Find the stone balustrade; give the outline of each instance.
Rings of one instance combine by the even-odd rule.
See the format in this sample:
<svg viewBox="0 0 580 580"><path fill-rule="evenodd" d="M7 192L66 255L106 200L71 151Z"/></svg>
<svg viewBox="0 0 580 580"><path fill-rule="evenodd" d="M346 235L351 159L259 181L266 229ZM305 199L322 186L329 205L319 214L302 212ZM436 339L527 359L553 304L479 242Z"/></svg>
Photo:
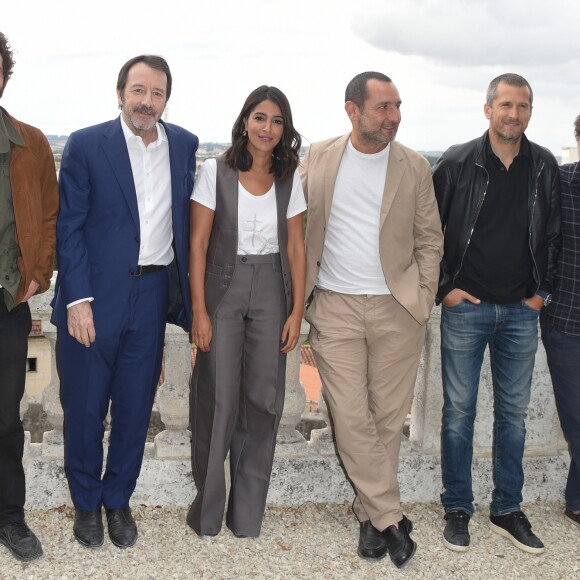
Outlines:
<svg viewBox="0 0 580 580"><path fill-rule="evenodd" d="M353 492L336 455L332 428L324 401L319 401L319 416L328 424L325 428L313 430L308 442L296 428L304 412L306 399L299 377L300 351L298 347L288 356L285 407L279 430L268 503L280 505L299 505L307 501L324 503L351 501ZM182 329L168 325L166 333L164 382L159 388L155 404L165 428L151 443L146 443L143 466L133 500L134 504L185 506L192 501L195 491L190 465L190 435L188 429L189 378L191 370L191 345ZM418 374L408 436L403 435L400 462L401 499L406 502L437 501L441 492L440 463L440 431L442 400L439 326L440 308L434 308L427 330L427 336ZM47 508L70 503L63 464L63 414L59 399L59 382L55 359L56 329L50 322L52 290L31 300L32 317L42 321L44 335L50 344L50 377L40 400L52 429L45 432L41 443L31 443L27 432L25 452L25 466L27 474L27 503L28 507ZM540 344L536 360L527 425L528 437L524 464L526 475L524 499L530 501L538 499L555 500L562 498L569 458L556 413L544 350ZM488 361L482 371L475 431L475 448L473 479L476 502L488 503L491 491L492 388ZM299 346L307 339L308 324L303 321ZM26 394L20 409L23 415L28 405Z"/></svg>

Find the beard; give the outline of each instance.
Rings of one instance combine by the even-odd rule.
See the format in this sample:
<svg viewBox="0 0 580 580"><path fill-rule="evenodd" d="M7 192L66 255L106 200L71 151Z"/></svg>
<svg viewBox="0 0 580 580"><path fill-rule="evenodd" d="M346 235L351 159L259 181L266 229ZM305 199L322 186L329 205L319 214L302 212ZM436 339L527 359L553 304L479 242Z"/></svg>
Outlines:
<svg viewBox="0 0 580 580"><path fill-rule="evenodd" d="M123 111L131 126L140 131L147 131L152 129L156 124L158 119L156 110L152 107L140 106L128 111L124 105ZM144 119L138 116L141 115L147 115L149 119Z"/></svg>
<svg viewBox="0 0 580 580"><path fill-rule="evenodd" d="M378 128L370 126L365 122L361 120L359 131L360 137L365 141L370 144L383 145L387 145L395 139L398 128L398 125L390 126L388 127L392 132L392 136L386 135L381 130L387 127L379 126Z"/></svg>
<svg viewBox="0 0 580 580"><path fill-rule="evenodd" d="M513 133L510 133L497 129L493 132L495 132L497 136L506 142L515 142L521 139L521 138L524 133L523 129Z"/></svg>

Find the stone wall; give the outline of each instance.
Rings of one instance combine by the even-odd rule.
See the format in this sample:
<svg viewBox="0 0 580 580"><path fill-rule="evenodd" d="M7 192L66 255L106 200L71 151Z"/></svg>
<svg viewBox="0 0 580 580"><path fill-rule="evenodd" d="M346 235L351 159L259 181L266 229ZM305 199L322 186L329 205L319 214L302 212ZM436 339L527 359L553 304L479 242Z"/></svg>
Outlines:
<svg viewBox="0 0 580 580"><path fill-rule="evenodd" d="M155 405L166 428L146 445L143 467L133 499L134 504L184 506L190 503L196 493L191 473L188 422L188 381L191 368L191 347L185 332L169 325L166 334L165 379L158 392ZM336 455L331 426L312 431L309 442L296 428L304 412L306 400L299 378L300 355L298 347L288 357L285 408L279 431L268 502L275 505L299 505L307 501L326 503L352 501L353 492ZM427 336L419 370L411 416L409 438L403 436L400 463L400 484L403 503L437 501L441 490L440 465L440 429L442 400L439 325L439 308L434 308L427 330ZM50 363L47 369L47 383L41 395L33 390L24 397L21 412L25 413L30 395L32 401L40 400L53 430L45 432L41 443L31 443L28 432L25 456L29 507L48 508L70 503L63 466L62 410L58 396L59 386L54 354L57 330L50 322L50 301L53 295L50 291L31 300L33 318L41 320L46 341L50 348ZM562 499L569 460L566 445L558 423L544 351L541 344L536 357L528 424L528 440L524 462L526 477L524 501ZM475 453L473 469L475 503L488 504L491 493L492 390L487 360L481 378L475 436ZM326 408L322 399L319 403L320 417L329 425ZM307 338L308 325L303 321L301 343Z"/></svg>

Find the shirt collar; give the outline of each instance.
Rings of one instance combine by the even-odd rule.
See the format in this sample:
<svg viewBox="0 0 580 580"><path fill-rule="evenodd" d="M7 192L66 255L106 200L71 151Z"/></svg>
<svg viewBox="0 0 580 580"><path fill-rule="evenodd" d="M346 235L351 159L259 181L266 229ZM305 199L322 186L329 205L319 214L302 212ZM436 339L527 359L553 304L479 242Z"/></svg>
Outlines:
<svg viewBox="0 0 580 580"><path fill-rule="evenodd" d="M520 149L516 157L521 156L530 157L530 151L529 142L525 134L522 134L522 138L520 144ZM493 151L491 147L489 135L489 130L486 135L486 155L489 159L490 156L498 157L493 153Z"/></svg>
<svg viewBox="0 0 580 580"><path fill-rule="evenodd" d="M120 119L121 125L125 139L128 145L132 141L141 141L142 143L142 138L139 136L134 134L125 122L122 114L120 114ZM168 141L167 140L165 129L161 123L157 122L156 124L157 134L157 138L155 142L151 143L151 145L158 146L164 141Z"/></svg>
<svg viewBox="0 0 580 580"><path fill-rule="evenodd" d="M4 154L9 152L11 148L11 144L19 146L25 146L25 143L21 136L13 124L5 110L0 107L0 154Z"/></svg>

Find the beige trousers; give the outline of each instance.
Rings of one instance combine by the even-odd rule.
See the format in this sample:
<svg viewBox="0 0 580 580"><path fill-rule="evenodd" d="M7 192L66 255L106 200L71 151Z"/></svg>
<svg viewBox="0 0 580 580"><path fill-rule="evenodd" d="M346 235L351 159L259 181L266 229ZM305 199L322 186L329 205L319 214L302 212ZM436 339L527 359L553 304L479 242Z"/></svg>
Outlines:
<svg viewBox="0 0 580 580"><path fill-rule="evenodd" d="M355 488L356 496L353 507L360 522L371 520L374 527L381 531L401 520L400 497L397 474L402 429L411 404L420 356L426 331L392 296L346 295L317 288L312 302L306 312L306 319L311 325L310 340L322 381L324 394L333 420L338 451L347 473Z"/></svg>

